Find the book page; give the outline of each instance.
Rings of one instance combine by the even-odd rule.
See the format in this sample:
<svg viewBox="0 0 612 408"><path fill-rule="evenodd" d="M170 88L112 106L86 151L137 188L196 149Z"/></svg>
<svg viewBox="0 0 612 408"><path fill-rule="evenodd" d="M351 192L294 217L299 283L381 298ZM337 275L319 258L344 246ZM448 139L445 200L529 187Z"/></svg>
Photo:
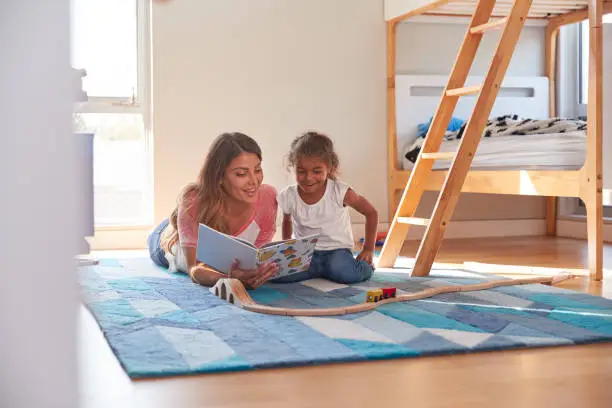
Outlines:
<svg viewBox="0 0 612 408"><path fill-rule="evenodd" d="M262 264L268 262L273 262L279 265L279 271L273 278L283 277L308 270L318 237L318 233L311 236L288 240L278 243L268 245L259 249L258 264Z"/></svg>
<svg viewBox="0 0 612 408"><path fill-rule="evenodd" d="M198 230L198 238L196 256L197 260L204 263L221 272L228 273L235 258L239 261L241 269L251 269L257 267L257 259L258 251L251 244L215 230L201 223Z"/></svg>
<svg viewBox="0 0 612 408"><path fill-rule="evenodd" d="M255 246L255 245L248 241L239 237L237 237L229 236L229 237L238 241L244 244L249 246L254 249L258 249ZM224 235L228 236L227 234Z"/></svg>
<svg viewBox="0 0 612 408"><path fill-rule="evenodd" d="M261 245L259 249L261 250L267 248L283 244L284 243L289 241L293 241L293 239L284 241L283 240L279 241L274 241Z"/></svg>

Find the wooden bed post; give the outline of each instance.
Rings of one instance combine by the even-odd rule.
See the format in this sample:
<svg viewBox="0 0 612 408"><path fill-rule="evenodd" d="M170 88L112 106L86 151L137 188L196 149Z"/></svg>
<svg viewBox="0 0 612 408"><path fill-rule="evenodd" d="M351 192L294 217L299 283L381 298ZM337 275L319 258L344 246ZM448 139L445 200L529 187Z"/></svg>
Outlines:
<svg viewBox="0 0 612 408"><path fill-rule="evenodd" d="M546 27L545 51L546 67L546 75L549 80L549 115L551 118L557 116L557 110L556 106L557 102L556 93L556 70L557 48L557 38L560 26L550 20ZM549 236L556 236L557 206L557 197L549 196L546 199L546 234Z"/></svg>
<svg viewBox="0 0 612 408"><path fill-rule="evenodd" d="M585 204L587 211L587 227L589 270L591 275L597 280L603 280L603 205L602 200L603 178L603 87L602 78L603 68L602 64L603 42L601 25L603 14L612 13L612 1L590 0L589 8L551 18L547 27L547 69L553 79L555 76L555 60L550 60L548 48L552 51L556 49L556 36L561 26L575 23L589 19L590 33L588 103L588 123L586 157L584 165L580 171L579 184L579 196ZM553 96L556 90L551 86L550 92Z"/></svg>
<svg viewBox="0 0 612 408"><path fill-rule="evenodd" d="M596 280L602 280L603 276L603 203L602 199L603 181L603 108L603 80L602 76L603 66L602 28L603 0L590 0L588 13L589 19L589 68L587 126L587 142L586 159L581 178L581 197L585 204L587 213L587 225L589 260L589 271Z"/></svg>
<svg viewBox="0 0 612 408"><path fill-rule="evenodd" d="M396 50L397 22L389 20L386 24L387 28L386 32L387 38L387 122L388 144L388 185L391 186L388 190L388 197L389 223L393 219L396 209L396 198L395 181L394 176L398 168L397 162L398 158L398 153L396 129L396 90L395 92Z"/></svg>

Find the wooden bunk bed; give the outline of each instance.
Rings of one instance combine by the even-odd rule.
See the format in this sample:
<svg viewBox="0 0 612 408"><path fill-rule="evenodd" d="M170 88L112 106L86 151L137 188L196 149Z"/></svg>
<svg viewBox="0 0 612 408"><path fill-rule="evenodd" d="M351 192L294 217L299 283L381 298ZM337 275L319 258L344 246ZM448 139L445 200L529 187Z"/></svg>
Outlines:
<svg viewBox="0 0 612 408"><path fill-rule="evenodd" d="M547 234L556 234L556 197L578 197L586 204L587 216L589 270L593 278L601 281L603 270L603 217L602 194L603 183L602 166L602 98L602 15L612 12L612 0L479 0L387 0L385 6L387 25L388 106L388 190L390 214L395 214L378 266L391 267L395 262L408 231L409 224L426 226L427 230L419 248L413 276L427 275L439 248L447 224L454 209L456 194L443 191L430 220L418 220L413 216L423 190L440 191L446 188L445 182L449 173L459 167L465 167L466 175L453 178L451 173L449 184L459 183L460 192L547 196ZM428 163L422 173L414 176L414 170L402 170L398 164L396 108L396 33L398 24L415 16L472 17L462 48L478 48L479 38L475 46L469 44L469 36L494 28L505 29L503 36L518 35L523 26L524 18L512 28L502 27L503 19L508 26L513 13L520 15L520 7L526 19L546 20L546 74L549 80L550 117L555 117L557 35L562 26L588 19L590 28L587 136L585 162L580 170L468 170L474 153L465 153L465 157L455 156L450 170L432 171L432 165ZM450 85L457 70L465 74L455 87L463 87L468 71L458 57L449 80ZM447 154L435 153L441 144L435 140L431 145L436 147L428 153L430 159L451 159ZM511 58L515 44L505 47L508 55L503 54L504 47L500 40L496 57ZM447 86L437 113L447 119L452 113L444 112L444 95L448 98L453 90ZM442 126L446 129L447 121L443 124L432 124L425 142L436 132L442 133ZM487 82L473 92L489 93L487 86L493 87L493 82ZM417 198L409 197L409 183L416 184ZM472 91L466 87L457 89L460 97ZM396 197L397 191L405 191L398 205ZM445 214L436 214L439 205L444 207ZM502 79L507 67L502 64ZM493 58L491 71L498 62ZM417 162L424 160L422 151ZM470 122L479 114L475 111ZM490 92L495 100L496 90ZM481 11L488 8L485 16Z"/></svg>

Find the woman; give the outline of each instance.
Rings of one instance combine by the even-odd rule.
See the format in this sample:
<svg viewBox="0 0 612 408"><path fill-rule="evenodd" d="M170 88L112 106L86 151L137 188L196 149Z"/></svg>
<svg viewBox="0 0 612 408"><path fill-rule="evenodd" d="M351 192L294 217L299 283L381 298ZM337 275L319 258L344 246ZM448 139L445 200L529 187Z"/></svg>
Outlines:
<svg viewBox="0 0 612 408"><path fill-rule="evenodd" d="M213 286L218 279L228 276L196 262L196 250L199 222L224 233L245 239L258 247L271 241L276 231L276 218L277 206L275 189L271 186L262 184L263 176L261 165L262 156L260 147L252 138L241 133L223 133L213 142L196 182L188 185L179 196L178 204L168 220L161 223L149 237L149 249L152 260L158 265L189 274L194 282L207 286ZM279 270L273 262L252 270L243 270L236 264L232 265L231 276L242 281L249 288L256 288L265 282Z"/></svg>

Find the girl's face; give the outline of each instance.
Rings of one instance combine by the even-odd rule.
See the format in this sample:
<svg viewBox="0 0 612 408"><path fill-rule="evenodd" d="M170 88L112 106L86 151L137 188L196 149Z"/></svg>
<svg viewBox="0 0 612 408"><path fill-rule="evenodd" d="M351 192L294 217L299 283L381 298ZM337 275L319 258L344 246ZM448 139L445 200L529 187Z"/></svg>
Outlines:
<svg viewBox="0 0 612 408"><path fill-rule="evenodd" d="M297 160L296 173L296 177L299 188L306 194L314 194L322 191L325 187L330 170L328 164L322 160L316 157L301 157Z"/></svg>
<svg viewBox="0 0 612 408"><path fill-rule="evenodd" d="M255 153L242 153L232 160L225 171L224 177L222 183L222 187L229 196L238 201L246 203L253 204L257 201L258 195L258 191L263 179L263 173L261 167L261 162Z"/></svg>

